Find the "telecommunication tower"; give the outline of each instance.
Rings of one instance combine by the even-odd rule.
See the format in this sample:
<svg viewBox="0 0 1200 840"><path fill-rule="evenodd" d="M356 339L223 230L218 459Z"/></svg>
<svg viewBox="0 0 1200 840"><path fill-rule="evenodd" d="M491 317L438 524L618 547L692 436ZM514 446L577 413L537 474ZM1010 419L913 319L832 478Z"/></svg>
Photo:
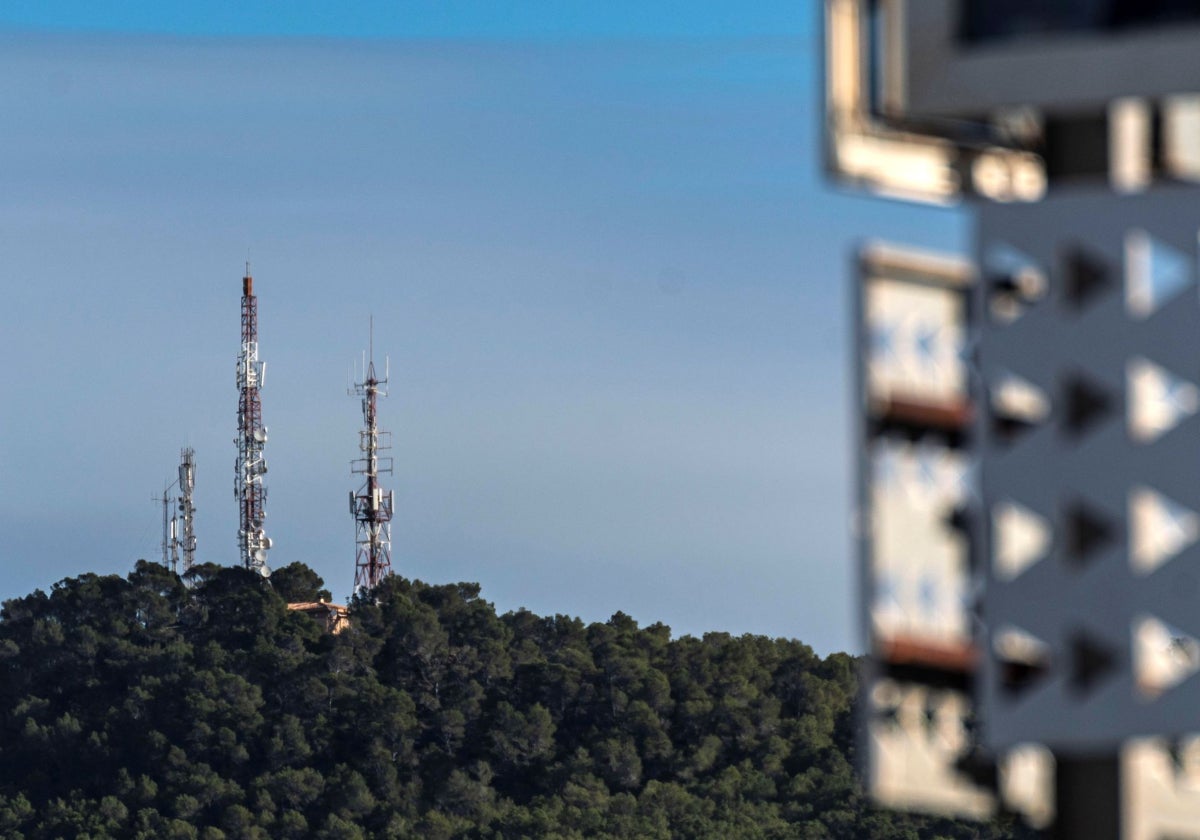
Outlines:
<svg viewBox="0 0 1200 840"><path fill-rule="evenodd" d="M179 574L180 556L181 549L183 556L183 574L187 573L195 563L196 538L194 532L194 506L192 500L194 485L194 451L191 447L181 450L181 461L177 479L166 484L161 496L152 497L154 502L162 504L162 564ZM178 489L178 495L173 495L172 490Z"/></svg>
<svg viewBox="0 0 1200 840"><path fill-rule="evenodd" d="M195 563L196 539L194 528L194 519L195 509L192 497L194 489L195 477L194 449L189 447L181 450L181 461L178 473L179 496L177 502L177 519L179 524L175 531L176 545L182 549L183 565L183 574L187 574Z"/></svg>
<svg viewBox="0 0 1200 840"><path fill-rule="evenodd" d="M161 543L162 565L170 569L174 573L178 573L179 557L179 543L176 517L171 514L171 505L175 499L170 492L176 487L176 482L170 482L165 485L161 496L156 496L151 500L162 503L162 539Z"/></svg>
<svg viewBox="0 0 1200 840"><path fill-rule="evenodd" d="M239 396L237 450L234 493L238 503L239 515L238 545L240 558L245 567L266 577L271 574L265 558L273 542L264 533L266 491L263 478L267 470L264 451L268 430L263 426L260 392L265 376L265 363L258 359L258 330L257 299L253 291L253 281L247 264L241 301L241 344L236 377Z"/></svg>
<svg viewBox="0 0 1200 840"><path fill-rule="evenodd" d="M372 323L370 357L364 357L364 379L354 384L349 393L361 397L364 426L359 435L360 458L352 462L352 474L364 474L364 482L357 493L351 491L349 496L350 510L356 522L356 562L354 592L375 587L391 572L391 550L390 523L392 518L394 497L392 491L382 489L378 476L392 473L393 458L379 454L390 449L390 432L379 431L377 423L377 397L386 395L385 387L388 381L388 366L386 360L384 378L378 379L373 359L373 327Z"/></svg>

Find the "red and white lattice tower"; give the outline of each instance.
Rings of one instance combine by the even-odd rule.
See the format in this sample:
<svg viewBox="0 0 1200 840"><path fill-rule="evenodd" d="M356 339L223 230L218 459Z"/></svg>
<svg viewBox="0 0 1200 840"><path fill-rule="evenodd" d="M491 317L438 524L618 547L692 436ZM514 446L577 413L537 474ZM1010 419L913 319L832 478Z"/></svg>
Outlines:
<svg viewBox="0 0 1200 840"><path fill-rule="evenodd" d="M247 266L241 302L241 347L237 368L237 385L239 392L238 435L235 441L238 451L235 467L235 497L238 503L239 515L238 543L240 559L245 567L266 577L271 573L265 559L272 542L264 533L266 490L263 477L267 471L264 450L268 430L263 426L260 392L265 376L265 363L258 359L258 332L257 299L253 292L253 281Z"/></svg>
<svg viewBox="0 0 1200 840"><path fill-rule="evenodd" d="M379 454L390 449L390 432L379 431L377 423L377 397L386 395L388 373L386 363L383 380L377 377L373 359L373 328L370 359L364 358L364 378L351 389L350 394L361 396L364 427L359 434L360 458L352 462L352 473L364 475L364 482L357 493L350 492L350 509L356 523L356 564L354 586L355 592L375 586L391 573L391 549L390 524L393 513L393 492L380 486L379 475L392 473L392 457Z"/></svg>

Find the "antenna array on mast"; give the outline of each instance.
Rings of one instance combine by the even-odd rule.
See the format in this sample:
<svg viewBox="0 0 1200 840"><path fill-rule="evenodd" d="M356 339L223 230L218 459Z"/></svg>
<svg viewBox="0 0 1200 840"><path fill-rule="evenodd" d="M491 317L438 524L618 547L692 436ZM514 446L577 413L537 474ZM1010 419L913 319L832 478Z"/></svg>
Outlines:
<svg viewBox="0 0 1200 840"><path fill-rule="evenodd" d="M151 500L162 505L162 538L161 543L162 565L168 568L174 573L178 573L179 555L178 551L179 547L177 525L176 519L171 510L172 501L176 501L170 492L176 487L176 482L169 482L165 485L161 496L153 496Z"/></svg>
<svg viewBox="0 0 1200 840"><path fill-rule="evenodd" d="M372 353L369 359L364 359L364 377L348 392L361 397L364 426L359 435L360 458L352 462L352 473L365 475L364 482L357 493L350 491L350 511L356 522L356 561L354 592L375 587L391 572L391 546L390 527L394 506L393 492L382 488L379 475L392 473L393 458L379 454L390 449L390 432L379 431L377 421L377 397L386 395L388 372L386 361L384 378L377 377L373 359L373 321L370 342Z"/></svg>
<svg viewBox="0 0 1200 840"><path fill-rule="evenodd" d="M195 508L193 502L195 475L194 449L190 447L181 450L181 461L178 472L178 480L179 494L177 502L177 515L178 525L175 530L176 549L182 549L183 565L183 575L187 574L195 563L195 555L197 542L194 530L194 522Z"/></svg>
<svg viewBox="0 0 1200 840"><path fill-rule="evenodd" d="M266 577L271 573L265 558L272 544L264 530L266 491L263 478L267 470L264 452L268 432L263 425L260 392L265 374L265 363L258 359L258 334L257 299L253 292L253 281L247 266L241 302L241 346L237 369L237 387L239 391L238 435L235 441L238 451L235 467L235 495L239 510L238 545L243 566Z"/></svg>
<svg viewBox="0 0 1200 840"><path fill-rule="evenodd" d="M194 532L194 506L192 502L192 495L194 488L194 449L186 448L181 451L181 461L177 479L165 484L162 496L155 496L152 500L162 504L162 564L174 573L179 574L180 554L181 548L183 553L183 575L190 571L195 561L196 540ZM171 495L174 489L178 490L178 496Z"/></svg>

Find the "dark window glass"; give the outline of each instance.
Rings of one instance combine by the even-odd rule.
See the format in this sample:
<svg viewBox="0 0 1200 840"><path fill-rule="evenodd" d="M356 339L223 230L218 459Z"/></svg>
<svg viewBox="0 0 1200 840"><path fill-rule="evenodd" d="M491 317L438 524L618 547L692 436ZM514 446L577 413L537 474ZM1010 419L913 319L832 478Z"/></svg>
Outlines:
<svg viewBox="0 0 1200 840"><path fill-rule="evenodd" d="M975 43L1010 39L1028 35L1053 34L1087 31L1114 32L1179 23L1200 23L1200 0L962 0L961 33L964 40Z"/></svg>

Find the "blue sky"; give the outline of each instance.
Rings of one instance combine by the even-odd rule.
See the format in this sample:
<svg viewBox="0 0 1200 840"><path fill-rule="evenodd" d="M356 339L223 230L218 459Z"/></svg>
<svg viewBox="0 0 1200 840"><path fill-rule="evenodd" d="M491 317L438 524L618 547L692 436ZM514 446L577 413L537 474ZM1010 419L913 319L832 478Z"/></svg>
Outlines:
<svg viewBox="0 0 1200 840"><path fill-rule="evenodd" d="M92 2L85 0L6 0L0 19L11 27L133 33L162 33L211 36L373 38L503 39L714 38L809 34L816 19L809 4L786 0L687 2L683 0L604 0L356 0L349 2L302 0L232 0L213 2L148 3L143 0Z"/></svg>
<svg viewBox="0 0 1200 840"><path fill-rule="evenodd" d="M259 290L269 488L267 533L277 542L270 562L307 561L343 599L353 578L353 524L346 510L360 409L344 389L374 314L376 354L391 356L393 384L380 416L396 440L394 563L399 573L432 581L477 580L497 607L604 619L617 609L689 634L718 630L798 637L823 652L858 647L851 610L847 266L854 241L868 235L931 247L958 247L966 230L962 214L838 194L819 177L814 18L811 3L542 3L433 2L400 4L185 4L6 3L0 14L0 161L0 252L6 305L0 309L0 476L0 598L88 570L122 572L158 551L159 511L151 501L187 444L196 447L199 557L234 562L236 520L232 497L240 273L248 253Z"/></svg>

